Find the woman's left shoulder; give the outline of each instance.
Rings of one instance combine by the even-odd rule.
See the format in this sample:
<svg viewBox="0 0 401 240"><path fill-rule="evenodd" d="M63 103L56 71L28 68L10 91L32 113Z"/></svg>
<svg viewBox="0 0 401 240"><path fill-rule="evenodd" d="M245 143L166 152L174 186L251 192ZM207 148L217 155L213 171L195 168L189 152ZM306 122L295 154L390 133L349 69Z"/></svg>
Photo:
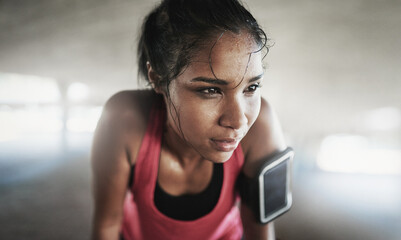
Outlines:
<svg viewBox="0 0 401 240"><path fill-rule="evenodd" d="M262 98L261 103L261 107L260 112L255 122L249 130L247 134L241 142L241 144L244 154L245 160L243 168L244 173L249 176L255 176L258 166L261 165L261 160L265 157L277 151L285 150L286 146L281 126L276 113L271 105L268 101Z"/></svg>

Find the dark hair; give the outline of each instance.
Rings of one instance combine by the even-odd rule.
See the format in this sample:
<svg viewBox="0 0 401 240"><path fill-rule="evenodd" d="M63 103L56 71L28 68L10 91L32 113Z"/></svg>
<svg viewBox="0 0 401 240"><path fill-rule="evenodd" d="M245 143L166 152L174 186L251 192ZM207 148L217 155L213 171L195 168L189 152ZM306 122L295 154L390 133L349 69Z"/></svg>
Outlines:
<svg viewBox="0 0 401 240"><path fill-rule="evenodd" d="M201 49L202 45L212 38L216 38L216 34L221 34L225 31L230 31L237 34L242 30L247 31L254 39L256 43L260 46L260 50L264 48L268 51L267 40L266 34L260 27L255 19L239 0L163 0L145 19L142 28L141 34L138 45L138 75L142 75L149 82L148 75L147 62L150 62L150 64L159 77L158 82L153 83L158 87L168 88L171 80L178 76L182 71L189 64L191 59L197 51Z"/></svg>

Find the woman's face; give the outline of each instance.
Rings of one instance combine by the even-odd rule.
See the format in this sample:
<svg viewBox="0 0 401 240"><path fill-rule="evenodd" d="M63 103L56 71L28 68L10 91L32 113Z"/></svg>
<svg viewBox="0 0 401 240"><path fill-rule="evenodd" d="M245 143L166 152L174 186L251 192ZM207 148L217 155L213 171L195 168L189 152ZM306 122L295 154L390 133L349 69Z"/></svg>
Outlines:
<svg viewBox="0 0 401 240"><path fill-rule="evenodd" d="M214 162L225 162L230 158L233 152L255 121L260 111L261 98L259 89L263 75L263 70L260 52L254 53L259 48L252 38L247 34L236 35L226 31L217 42L213 43L197 54L183 73L171 82L169 87L170 99L166 98L168 115L167 119L168 129L166 134L171 135L165 139L172 139L175 143L170 142L169 144L180 144L179 148L190 156L194 154ZM209 62L209 57L211 57L211 68Z"/></svg>

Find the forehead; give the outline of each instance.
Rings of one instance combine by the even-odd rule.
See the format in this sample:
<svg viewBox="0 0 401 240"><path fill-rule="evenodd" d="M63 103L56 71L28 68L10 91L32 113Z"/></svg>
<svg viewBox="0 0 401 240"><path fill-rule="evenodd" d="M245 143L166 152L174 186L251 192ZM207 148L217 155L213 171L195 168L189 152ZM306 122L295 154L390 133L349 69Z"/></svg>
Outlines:
<svg viewBox="0 0 401 240"><path fill-rule="evenodd" d="M189 65L183 73L185 75L194 75L208 77L217 77L217 78L232 82L236 82L244 78L246 80L247 77L251 78L255 76L259 75L263 72L261 55L260 51L257 52L260 48L250 34L244 33L235 34L231 32L225 32L221 35L217 35L204 47L196 54Z"/></svg>

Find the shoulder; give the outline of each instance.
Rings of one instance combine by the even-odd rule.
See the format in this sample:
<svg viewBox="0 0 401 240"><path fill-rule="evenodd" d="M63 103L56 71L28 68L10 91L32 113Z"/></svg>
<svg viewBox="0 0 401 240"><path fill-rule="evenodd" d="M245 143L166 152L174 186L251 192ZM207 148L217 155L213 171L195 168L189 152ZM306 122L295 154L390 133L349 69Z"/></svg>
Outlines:
<svg viewBox="0 0 401 240"><path fill-rule="evenodd" d="M275 153L273 152L284 150L286 147L280 123L276 114L273 108L266 100L262 98L261 105L261 109L259 115L254 124L250 129L245 138L241 142L243 149L245 160L243 170L246 175L251 176L256 175L257 168L262 164L258 161L269 155Z"/></svg>
<svg viewBox="0 0 401 240"><path fill-rule="evenodd" d="M105 105L103 114L110 116L117 115L121 117L121 115L128 117L130 116L133 117L133 116L140 117L150 111L152 104L153 100L158 96L151 90L128 90L126 91L122 91L115 94L109 98Z"/></svg>
<svg viewBox="0 0 401 240"><path fill-rule="evenodd" d="M102 115L98 123L94 136L91 153L91 165L92 169L95 210L94 222L96 227L101 228L106 228L118 231L123 215L123 202L126 195L128 185L130 180L131 166L136 163L136 155L142 140L142 136L146 130L146 122L154 100L157 96L151 91L123 91L112 96L105 104Z"/></svg>
<svg viewBox="0 0 401 240"><path fill-rule="evenodd" d="M95 140L102 142L108 148L114 146L118 147L122 151L129 152L131 156L135 154L140 145L143 136L146 130L149 115L153 102L158 96L151 90L133 90L131 91L122 91L115 94L105 103L102 115L98 123L95 135Z"/></svg>
<svg viewBox="0 0 401 240"><path fill-rule="evenodd" d="M116 127L124 128L124 130L130 130L126 128L136 128L138 127L142 129L146 123L150 111L154 100L157 96L153 91L149 90L132 90L130 91L122 91L115 94L107 101L104 107L103 112L101 117L101 121L105 121L110 124L116 125Z"/></svg>

